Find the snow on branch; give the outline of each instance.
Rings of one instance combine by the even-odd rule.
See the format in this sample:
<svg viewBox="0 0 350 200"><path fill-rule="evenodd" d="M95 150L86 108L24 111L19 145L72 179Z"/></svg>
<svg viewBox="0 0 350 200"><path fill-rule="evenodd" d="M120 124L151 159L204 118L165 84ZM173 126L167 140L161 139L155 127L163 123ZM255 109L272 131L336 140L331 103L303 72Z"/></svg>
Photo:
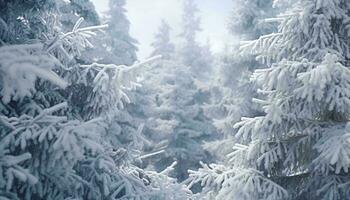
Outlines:
<svg viewBox="0 0 350 200"><path fill-rule="evenodd" d="M348 173L350 168L350 142L349 123L345 130L342 126L335 128L330 129L326 131L326 133L318 142L314 147L319 153L319 155L314 161L314 166L316 170L322 173L329 173L329 171L334 171L337 175L343 171Z"/></svg>
<svg viewBox="0 0 350 200"><path fill-rule="evenodd" d="M78 44L84 48L87 47L93 47L93 46L88 39L92 37L92 36L96 36L96 33L93 31L100 31L100 30L108 28L108 25L102 25L92 26L81 28L79 28L82 23L84 20L84 18L79 18L72 30L72 31L65 33L61 33L61 36L60 36L56 38L46 47L46 51L49 52L57 47L62 45L62 42L66 44Z"/></svg>
<svg viewBox="0 0 350 200"><path fill-rule="evenodd" d="M0 47L0 71L2 75L2 88L1 93L3 102L8 103L11 99L16 100L20 100L27 96L31 96L35 91L35 81L39 78L47 80L63 89L67 87L68 84L53 71L54 67L61 64L53 57L42 52L43 46L41 43L35 44L13 45Z"/></svg>
<svg viewBox="0 0 350 200"><path fill-rule="evenodd" d="M64 68L60 61L63 61L56 53L50 52L54 49L61 52L68 60L72 59L75 54L79 55L81 50L87 47L92 47L92 45L89 41L89 38L96 35L95 31L107 28L107 25L94 26L82 28L80 26L84 18L80 18L76 23L72 31L67 33L63 33L59 36L53 39L49 44L44 46L42 43L32 44L10 45L0 46L0 71L2 75L2 87L1 94L3 102L7 103L12 100L20 100L36 92L35 86L35 82L38 78L46 80L54 84L63 89L67 87L68 83L58 76L54 71L57 67Z"/></svg>
<svg viewBox="0 0 350 200"><path fill-rule="evenodd" d="M70 74L71 77L66 77L73 81L72 85L80 85L86 88L89 92L87 93L89 100L82 112L86 119L90 119L97 116L101 116L101 114L109 119L113 119L125 105L131 103L131 99L129 97L129 92L140 86L139 81L140 77L145 66L152 63L161 58L161 56L154 56L142 62L136 63L131 66L111 64L94 63L82 65L74 65L73 73ZM74 102L79 104L82 102Z"/></svg>
<svg viewBox="0 0 350 200"><path fill-rule="evenodd" d="M83 68L83 74L93 73L93 79L94 87L93 91L98 92L96 91L106 92L111 91L108 89L113 89L116 93L116 95L120 102L123 98L127 103L130 103L128 96L123 90L129 90L134 89L137 84L137 77L139 76L141 68L160 59L162 56L154 56L142 62L137 63L131 66L108 64L93 63L88 65L80 65L79 67ZM81 79L85 79L85 77L81 77ZM112 81L105 81L110 80Z"/></svg>
<svg viewBox="0 0 350 200"><path fill-rule="evenodd" d="M34 121L36 121L44 117L45 115L49 115L54 113L55 112L68 107L68 104L65 102L58 104L49 108L43 110L39 115L35 117Z"/></svg>
<svg viewBox="0 0 350 200"><path fill-rule="evenodd" d="M152 171L146 171L146 175L148 176L150 185L152 187L153 191L151 192L152 196L158 197L155 199L171 199L175 200L192 199L192 193L184 184L180 183L178 183L176 179L169 176L169 173L174 170L175 165L176 166L177 162L173 162L171 165L161 172L160 173Z"/></svg>
<svg viewBox="0 0 350 200"><path fill-rule="evenodd" d="M16 186L15 184L17 180L21 182L28 182L31 186L37 183L38 182L38 178L37 178L30 173L27 169L23 168L20 164L25 161L31 159L32 157L30 153L25 153L18 155L14 156L12 155L8 155L8 151L7 151L0 146L0 157L1 155L0 164L0 168L3 173L0 174L0 184L6 186L6 190L10 191L13 187L17 187Z"/></svg>
<svg viewBox="0 0 350 200"><path fill-rule="evenodd" d="M225 200L234 199L250 200L254 199L279 200L288 199L288 194L286 190L266 177L260 172L256 170L252 169L234 168L229 168L222 165L216 165L212 164L210 165L202 164L202 168L197 171L189 171L190 175L188 188L190 188L196 183L200 183L203 188L203 194L207 193L209 199Z"/></svg>
<svg viewBox="0 0 350 200"><path fill-rule="evenodd" d="M188 170L189 174L188 184L188 188L192 188L194 184L199 183L201 183L201 186L204 187L204 191L206 189L211 190L209 189L215 188L218 190L220 189L222 185L226 178L228 178L234 176L235 172L226 167L222 165L212 164L208 165L201 162L201 167L198 171Z"/></svg>
<svg viewBox="0 0 350 200"><path fill-rule="evenodd" d="M269 63L272 61L271 60L275 59L278 51L279 46L275 44L277 44L283 35L282 33L270 33L272 34L265 35L260 37L259 39L251 41L242 41L241 43L240 50L243 56L244 55L255 55L259 54L260 55L256 58L262 60L263 63Z"/></svg>
<svg viewBox="0 0 350 200"><path fill-rule="evenodd" d="M243 200L258 199L260 198L266 200L282 200L288 198L288 194L286 190L280 186L269 179L262 175L262 173L256 170L252 169L237 169L235 176L225 181L223 188L217 198L228 199L241 199Z"/></svg>
<svg viewBox="0 0 350 200"><path fill-rule="evenodd" d="M161 150L154 152L140 156L139 159L145 159L151 157L156 156L160 154L165 153L165 150Z"/></svg>
<svg viewBox="0 0 350 200"><path fill-rule="evenodd" d="M106 69L121 70L127 71L131 71L140 67L144 67L143 66L154 62L160 59L163 56L159 55L147 59L144 61L133 64L135 65L129 66L124 65L106 64L94 63L87 65L80 65L80 67L85 68L93 68L98 71L102 71Z"/></svg>

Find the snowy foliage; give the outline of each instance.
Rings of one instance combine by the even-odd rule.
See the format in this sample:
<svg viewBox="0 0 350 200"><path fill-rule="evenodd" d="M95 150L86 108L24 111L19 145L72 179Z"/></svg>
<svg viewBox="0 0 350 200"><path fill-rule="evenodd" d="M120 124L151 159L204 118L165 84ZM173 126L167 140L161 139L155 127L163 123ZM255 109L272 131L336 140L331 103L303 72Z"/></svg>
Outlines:
<svg viewBox="0 0 350 200"><path fill-rule="evenodd" d="M164 199L164 191L160 191L160 187L166 186L167 191L176 199L180 199L191 194L187 189L167 177L153 172L147 172L132 165L131 161L138 155L132 152L142 145L142 125L136 132L132 132L132 141L125 145L118 135L109 131L111 119L120 114L118 107L122 110L122 105L129 102L127 95L124 91L134 88L140 67L158 58L153 58L144 62L137 63L130 67L111 64L102 64L94 63L82 65L75 61L82 55L84 48L92 48L91 37L107 26L80 27L84 20L80 18L75 24L70 32L50 34L45 40L32 43L23 36L23 43L16 45L10 43L0 46L1 103L0 112L0 147L1 151L0 158L0 195L1 199L54 199L58 200L69 199ZM4 38L0 40L10 42Z"/></svg>
<svg viewBox="0 0 350 200"><path fill-rule="evenodd" d="M189 66L191 71L196 78L204 80L209 77L209 73L211 72L211 61L212 56L210 50L210 46L208 45L204 46L199 44L197 40L197 32L201 31L200 24L200 19L198 15L199 10L194 0L185 0L183 5L182 26L182 31L180 37L183 41L179 48L179 52L181 61L184 65Z"/></svg>
<svg viewBox="0 0 350 200"><path fill-rule="evenodd" d="M162 170L173 162L178 161L172 174L181 181L188 177L187 169L193 169L198 168L200 160L206 161L210 161L210 155L203 148L203 141L209 140L216 130L212 125L210 119L206 118L201 107L206 99L202 92L195 86L194 79L187 71L188 67L171 60L163 60L157 64L153 65L148 74L143 82L143 88L146 88L148 92L141 94L140 98L143 99L141 108L139 110L146 119L146 128L145 133L152 142L152 146L146 148L150 153L157 152L159 153L145 160L158 171Z"/></svg>
<svg viewBox="0 0 350 200"><path fill-rule="evenodd" d="M273 17L276 11L273 7L273 0L239 0L234 2L234 8L235 8L231 14L230 18L229 27L231 32L235 35L240 37L240 39L255 39L260 36L264 34L269 33L276 28L273 23L266 23L263 21L267 18Z"/></svg>
<svg viewBox="0 0 350 200"><path fill-rule="evenodd" d="M2 0L0 3L0 38L1 36L0 45L4 43L19 44L23 44L26 40L33 41L40 39L46 40L48 36L52 36L55 32L54 28L56 24L56 16L57 11L54 0L49 0L44 3L40 0L34 0L27 2L24 5L22 0L16 0L10 1Z"/></svg>
<svg viewBox="0 0 350 200"><path fill-rule="evenodd" d="M151 55L154 56L158 55L162 55L163 59L170 59L173 55L175 51L175 47L173 43L171 43L170 38L170 34L171 28L163 19L159 28L159 32L155 35L155 40L152 44L154 50Z"/></svg>
<svg viewBox="0 0 350 200"><path fill-rule="evenodd" d="M233 135L238 131L233 128L233 124L237 123L241 117L249 117L261 115L261 109L251 100L259 96L256 91L256 81L249 79L255 69L262 68L262 64L258 63L253 55L241 55L239 51L239 42L237 41L232 44L227 44L215 63L215 77L212 81L212 85L210 91L211 95L211 99L209 104L205 106L206 115L214 119L214 124L222 134L218 135L219 140L206 144L206 148L210 149L215 153L219 160L224 160L224 156L231 151L231 147L234 142ZM263 21L263 16L273 16L272 5L272 0L267 1L245 0L243 1L235 1L232 10L229 23L229 28L232 36L240 40L250 38L258 38L262 33L271 32L276 28L274 24L268 24Z"/></svg>
<svg viewBox="0 0 350 200"><path fill-rule="evenodd" d="M254 199L273 200L278 199L284 199L288 198L287 191L272 181L265 177L264 177L262 173L253 169L228 168L223 165L218 165L212 164L209 166L202 163L202 168L197 171L190 171L190 180L189 187L191 187L196 183L200 182L203 189L202 193L206 195L197 194L196 199L220 199L224 200L235 199L249 200Z"/></svg>
<svg viewBox="0 0 350 200"><path fill-rule="evenodd" d="M100 24L100 20L98 15L91 1L87 0L72 0L68 1L60 0L58 3L60 14L60 21L62 25L62 27L64 31L68 31L72 29L75 24L75 23L80 17L84 18L83 26L93 26L98 25Z"/></svg>
<svg viewBox="0 0 350 200"><path fill-rule="evenodd" d="M226 45L223 53L212 55L210 41L201 45L198 36L201 30L199 10L195 0L183 0L182 25L179 43L171 42L171 27L163 20L154 39L152 57L143 61L137 61L137 41L130 36L130 23L127 16L126 0L110 0L104 17L100 18L90 0L10 0L0 0L0 200L83 200L87 199L162 200L232 200L347 200L350 196L350 1L346 0L234 0L228 28L237 41Z"/></svg>
<svg viewBox="0 0 350 200"><path fill-rule="evenodd" d="M30 96L35 92L35 82L37 78L47 80L64 89L68 85L65 81L58 77L59 76L52 70L61 64L54 58L43 51L43 44L30 44L28 45L18 45L4 46L0 47L0 59L1 83L1 93L3 103L8 103L12 100L21 100L25 97Z"/></svg>
<svg viewBox="0 0 350 200"><path fill-rule="evenodd" d="M80 18L85 18L81 25L85 27L88 26L94 26L101 25L101 20L97 13L93 4L90 0L69 0L71 1L58 0L57 4L60 14L60 18L59 18L61 25L60 27L61 31L67 32L71 30L74 26L76 22ZM84 50L77 60L77 62L85 64L93 62L100 62L107 63L108 59L113 56L106 50L105 41L106 29L99 31L103 33L96 37L91 37L89 40L94 47L88 47L84 49Z"/></svg>
<svg viewBox="0 0 350 200"><path fill-rule="evenodd" d="M349 102L349 44L349 5L348 1L329 0L325 1L315 0L306 0L287 5L291 7L284 13L269 21L280 21L278 32L262 36L256 40L242 43L241 49L243 54L255 54L260 61L269 66L269 68L256 70L252 77L259 87L258 93L262 96L252 100L261 106L265 114L260 116L244 118L233 126L238 130L235 136L237 143L225 162L230 165L223 173L238 169L239 173L233 175L234 183L227 178L221 182L214 194L219 195L228 191L227 196L235 197L249 190L249 199L347 199L349 186L348 144L347 139L348 132ZM270 189L259 190L257 186L251 185L243 186L257 177L255 173L242 175L249 167L258 173L262 180L266 180ZM205 184L208 176L213 173L201 170L192 173L190 181L199 181ZM239 191L235 191L237 180L243 177L247 177ZM213 190L204 190L204 195L209 195ZM230 187L227 191L224 186ZM265 183L259 181L253 183Z"/></svg>
<svg viewBox="0 0 350 200"><path fill-rule="evenodd" d="M132 65L137 59L136 53L137 49L137 40L136 40L130 36L129 31L130 23L127 18L126 14L126 10L124 7L126 3L126 0L109 0L109 10L107 16L106 23L110 26L107 30L106 41L105 45L107 49L114 56L112 60L107 59L107 61L111 62L118 65Z"/></svg>

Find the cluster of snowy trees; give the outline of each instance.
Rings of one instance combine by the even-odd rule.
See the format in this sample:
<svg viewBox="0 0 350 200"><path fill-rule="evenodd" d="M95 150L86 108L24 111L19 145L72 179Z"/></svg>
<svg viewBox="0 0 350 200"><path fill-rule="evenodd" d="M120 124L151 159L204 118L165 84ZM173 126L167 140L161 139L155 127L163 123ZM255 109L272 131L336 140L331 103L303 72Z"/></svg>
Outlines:
<svg viewBox="0 0 350 200"><path fill-rule="evenodd" d="M155 61L157 57L141 62L135 62L135 40L128 35L128 24L124 9L125 1L111 1L111 11L106 25L102 26L91 2L87 0L58 1L50 0L16 1L1 1L0 14L1 29L0 34L0 86L1 90L0 111L0 199L22 199L34 200L45 199L168 199L187 199L191 192L184 186L177 183L175 179L168 177L174 165L169 166L161 172L145 171L134 164L141 156L141 150L145 140L142 134L142 125L134 128L135 124L129 124L130 128L125 128L125 104L130 102L129 93L137 84L140 69Z"/></svg>
<svg viewBox="0 0 350 200"><path fill-rule="evenodd" d="M233 10L227 25L230 32L237 41L229 45L219 54L213 55L208 44L198 42L198 34L201 30L198 6L194 0L183 0L182 27L178 43L173 42L171 26L163 19L154 38L152 57L142 62L137 59L137 40L129 35L130 24L126 14L126 0L109 0L109 10L103 18L99 16L90 0L0 0L0 199L9 200L119 199L174 200L198 199L219 200L343 200L350 199L350 87L350 1L344 0L234 0Z"/></svg>
<svg viewBox="0 0 350 200"><path fill-rule="evenodd" d="M179 36L180 44L176 45L172 42L170 33L171 27L163 20L160 25L159 30L155 35L155 39L152 45L154 48L152 55L160 54L163 56L161 61L145 72L145 80L141 89L142 93L135 102L144 101L148 101L143 103L142 116L148 120L145 121L146 127L145 132L152 142L152 146L145 150L151 153L160 152L155 156L151 157L144 162L150 167L158 171L162 170L175 161L178 162L172 175L178 179L178 181L182 181L188 178L188 169L197 169L200 165L200 161L208 162L212 160L209 151L204 148L204 143L215 138L216 130L210 118L206 116L203 107L208 102L209 94L205 89L201 88L200 82L209 79L209 73L211 70L213 57L208 46L202 45L198 42L197 34L200 30L200 19L198 16L199 9L193 0L186 0L183 5L182 24L182 31Z"/></svg>

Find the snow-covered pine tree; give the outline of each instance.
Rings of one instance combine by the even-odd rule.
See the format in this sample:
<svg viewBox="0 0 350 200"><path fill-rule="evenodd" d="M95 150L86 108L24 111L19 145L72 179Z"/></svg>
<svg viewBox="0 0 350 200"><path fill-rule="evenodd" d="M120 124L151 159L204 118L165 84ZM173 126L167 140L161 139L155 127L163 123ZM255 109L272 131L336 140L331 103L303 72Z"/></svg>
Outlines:
<svg viewBox="0 0 350 200"><path fill-rule="evenodd" d="M234 142L233 136L236 131L231 124L238 122L242 116L249 117L255 116L260 114L261 110L252 102L252 98L259 96L256 92L256 84L249 79L254 70L263 67L262 63L257 62L254 56L250 55L240 55L239 50L239 40L256 39L263 33L270 33L276 29L276 23L268 23L264 22L265 17L274 17L276 12L272 9L273 0L238 0L233 2L234 5L229 18L229 30L235 42L227 45L219 57L216 70L216 75L213 81L214 86L210 89L212 94L211 97L211 103L205 107L206 112L208 116L214 119L214 123L217 128L222 134L219 140L207 144L206 147L212 152L216 154L219 158L224 159L226 154L231 151L231 146ZM226 148L221 147L226 146Z"/></svg>
<svg viewBox="0 0 350 200"><path fill-rule="evenodd" d="M116 64L131 65L137 60L136 52L138 49L136 45L139 42L130 36L129 31L130 27L130 23L126 15L126 10L124 7L126 3L126 0L109 0L109 10L107 16L106 22L109 26L107 31L106 46L111 53L114 57L110 60L107 59L108 61Z"/></svg>
<svg viewBox="0 0 350 200"><path fill-rule="evenodd" d="M97 13L93 4L90 0L71 0L67 1L63 0L59 0L57 4L58 4L59 9L60 13L60 23L61 21L63 31L69 31L72 29L76 22L80 17L84 18L83 26L90 26L99 25L100 23L100 19Z"/></svg>
<svg viewBox="0 0 350 200"><path fill-rule="evenodd" d="M82 17L84 20L81 26L94 26L102 24L100 18L98 15L93 4L90 0L69 0L71 1L58 0L57 2L60 14L61 31L66 32L70 31L73 27L78 19ZM78 62L82 62L89 63L93 62L106 63L112 63L113 54L109 51L107 47L106 36L105 29L103 34L99 34L99 37L90 38L90 40L93 45L93 47L88 46L82 53L82 55L79 55L79 59Z"/></svg>
<svg viewBox="0 0 350 200"><path fill-rule="evenodd" d="M96 88L92 88L88 83L94 81L92 80L98 73L98 71L90 71L86 68L85 72L87 76L75 83L70 88L70 93L74 94L72 98L81 101L74 101L78 104L73 105L74 110L81 113L80 115L85 119L91 119L99 115L97 113L113 113L108 120L111 121L110 125L107 129L109 135L114 135L116 138L110 138L114 146L118 146L128 148L128 145L134 141L135 134L139 134L138 129L141 124L135 120L135 116L129 112L129 108L133 111L135 104L128 106L124 110L124 104L115 105L111 105L112 100L117 94L113 90L107 93L102 89L96 89L96 93L90 92ZM61 3L60 10L63 15L61 19L64 30L73 28L72 21L78 17L87 17L88 21L85 20L81 25L94 25L99 24L99 18L92 3L88 0L73 0L69 2L62 1ZM77 57L77 61L82 64L94 62L104 63L111 62L118 63L122 58L127 60L130 58L123 58L124 54L115 54L121 52L112 52L107 50L113 45L107 43L110 38L110 32L104 32L104 34L99 34L99 37L94 37L90 40L94 45L83 52ZM126 90L122 91L122 95L126 97L125 99L128 105L130 102L130 97L134 97L134 92L132 91L137 84L131 84L133 85L128 85ZM106 73L105 78L114 73L110 70L106 69L100 64L96 64L95 67L105 70ZM133 157L137 156L137 154L141 154L141 150L142 146L133 146ZM123 108L118 110L118 114L115 114L116 109L109 109L113 106ZM101 95L108 96L104 99L101 99ZM126 19L120 19L120 21L127 20ZM74 72L73 76L77 76ZM121 23L120 28L123 28ZM80 73L80 69L79 71L75 73Z"/></svg>
<svg viewBox="0 0 350 200"><path fill-rule="evenodd" d="M276 7L274 10L273 6L274 0L238 0L233 2L234 3L233 8L234 8L231 14L229 24L229 29L232 34L240 38L247 40L256 39L262 35L272 32L270 31L275 29L274 24L265 23L263 19L269 18L275 14L276 14Z"/></svg>
<svg viewBox="0 0 350 200"><path fill-rule="evenodd" d="M173 162L177 160L177 164L172 175L181 181L188 177L187 169L196 169L200 166L199 161L209 162L211 158L207 151L203 149L202 145L204 140L209 140L215 129L212 125L210 120L204 116L203 110L201 106L208 97L202 96L202 92L198 89L194 82L195 79L188 72L189 68L172 60L162 60L146 73L145 79L142 83L143 86L141 90L140 96L142 104L140 110L142 114L138 116L144 116L146 126L145 133L151 142L152 146L148 146L146 150L150 153L156 153L156 155L145 159L149 166L157 171L161 171Z"/></svg>
<svg viewBox="0 0 350 200"><path fill-rule="evenodd" d="M254 56L250 55L243 55L239 53L239 43L234 43L233 48L228 51L228 54L223 56L223 60L224 62L219 74L220 79L224 81L223 83L231 89L236 99L241 111L240 116L252 116L257 114L258 112L250 100L252 97L256 96L254 82L250 81L250 76L254 70L264 67L261 63L257 62ZM256 39L264 34L268 34L278 29L276 23L269 23L265 22L265 18L270 18L276 16L276 9L273 9L273 0L239 0L234 2L234 7L229 22L229 28L232 36L238 39L238 41ZM229 66L239 78L232 78L232 74L227 73Z"/></svg>
<svg viewBox="0 0 350 200"><path fill-rule="evenodd" d="M56 24L55 16L49 15L57 11L55 6L55 2L51 0L46 1L45 3L41 3L38 1L32 1L24 3L21 1L16 0L12 1L0 1L0 33L1 39L0 44L2 45L5 43L18 44L23 42L23 40L28 39L33 40L42 39L46 37L46 35L54 33L54 29L48 27L52 27Z"/></svg>
<svg viewBox="0 0 350 200"><path fill-rule="evenodd" d="M135 79L135 70L146 63L140 63L131 67L101 64L95 64L80 65L75 59L85 47L90 46L89 38L95 35L96 31L106 26L80 27L84 19L79 19L70 32L66 33L57 32L54 18L58 16L54 1L46 3L40 0L31 2L15 1L1 2L1 23L5 26L0 38L0 97L0 199L9 199L39 200L88 199L161 199L169 195L176 199L187 199L190 192L166 176L170 169L166 170L160 174L152 172L146 172L130 164L129 158L134 147L140 145L140 128L128 148L116 144L117 137L108 133L107 129L110 117L118 113L116 105L121 104L125 96L124 89L130 87ZM109 106L110 112L93 107L89 111L91 118L85 119L84 103L92 100L83 95L77 95L72 92L71 87L76 87L90 93L105 106ZM16 38L12 38L8 33L17 33L19 26L26 33L36 30L42 30L33 34L18 34ZM31 22L32 17L36 19L46 19L48 23L37 23ZM82 104L83 110L73 111L73 105ZM84 90L90 86L92 90Z"/></svg>
<svg viewBox="0 0 350 200"><path fill-rule="evenodd" d="M250 77L243 74L250 73L256 69L262 67L262 64L257 62L254 56L250 55L240 55L238 50L239 48L239 41L258 39L261 35L270 33L276 30L277 26L273 23L264 22L266 18L270 18L276 16L276 9L273 9L273 0L236 0L234 3L229 20L229 30L231 34L238 42L233 42L232 46L227 46L221 59L223 63L220 67L218 76L219 80L223 86L236 90L243 84L239 77ZM236 76L232 78L232 73L226 73L233 69ZM244 82L248 82L247 78L243 78Z"/></svg>
<svg viewBox="0 0 350 200"><path fill-rule="evenodd" d="M201 60L200 64L209 69L205 69L208 71L207 73L214 71L212 70L215 59L215 56L213 55L211 42L209 38L208 37L206 43L202 46L201 51ZM208 78L211 78L209 75Z"/></svg>
<svg viewBox="0 0 350 200"><path fill-rule="evenodd" d="M200 45L197 41L197 33L201 31L200 24L200 19L197 14L199 11L198 7L195 2L195 0L184 0L183 6L182 23L182 31L180 35L183 41L182 45L179 50L180 57L184 65L190 66L191 71L196 78L203 79L207 78L212 66L206 62L207 58L203 54L203 48L207 48Z"/></svg>
<svg viewBox="0 0 350 200"><path fill-rule="evenodd" d="M131 37L129 31L130 23L126 14L127 10L124 8L126 4L126 0L109 0L109 10L107 13L106 23L108 23L109 27L106 32L106 37L104 43L105 50L103 50L104 54L105 54L101 62L111 62L118 65L129 65L137 62L137 57L136 53L137 49L136 45L137 41ZM133 84L128 86L127 89L123 91L125 96L127 97L127 104L125 104L125 108L119 110L119 113L113 118L109 132L117 136L121 142L120 146L126 145L126 146L133 142L135 134L138 134L138 130L141 125L143 127L142 121L138 120L138 114L136 111L140 102L135 97L139 91L134 90L139 87L139 84ZM142 146L138 146L138 148L134 148L133 151L134 157L142 155ZM97 98L95 104L96 105L100 106L102 105ZM141 134L142 140L147 142ZM141 160L135 160L133 161L139 163ZM94 105L90 106L94 108ZM108 107L106 111L108 112ZM119 106L123 106L123 104Z"/></svg>
<svg viewBox="0 0 350 200"><path fill-rule="evenodd" d="M153 44L152 42L152 46L154 49L150 56L153 56L162 55L162 58L165 59L170 59L173 55L175 51L175 46L170 40L170 34L171 28L168 23L164 20L162 20L158 31L155 35L155 38Z"/></svg>
<svg viewBox="0 0 350 200"><path fill-rule="evenodd" d="M244 43L242 47L243 53L249 53L257 55L259 59L270 67L266 69L256 70L253 77L258 83L260 87L259 92L266 97L257 101L265 111L265 115L252 118L244 118L234 126L239 130L235 137L241 143L234 146L234 150L229 156L230 166L217 165L205 166L200 170L191 174L192 182L201 181L205 187L204 191L217 195L217 199L230 199L234 198L243 199L298 199L345 200L350 198L350 176L349 172L350 164L349 120L350 76L349 64L350 56L349 36L350 26L350 2L345 0L300 0L290 4L288 10L274 19L268 19L280 22L278 32L262 36L256 40Z"/></svg>

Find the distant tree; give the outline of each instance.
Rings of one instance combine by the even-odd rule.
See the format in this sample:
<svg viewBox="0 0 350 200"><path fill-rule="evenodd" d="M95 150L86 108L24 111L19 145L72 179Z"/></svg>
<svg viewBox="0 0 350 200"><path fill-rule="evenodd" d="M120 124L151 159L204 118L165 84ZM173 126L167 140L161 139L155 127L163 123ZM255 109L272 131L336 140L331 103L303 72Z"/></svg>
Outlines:
<svg viewBox="0 0 350 200"><path fill-rule="evenodd" d="M145 135L152 141L151 146L147 146L147 151L151 153L158 152L156 156L145 159L149 165L158 171L162 170L176 160L177 164L174 168L172 175L182 181L188 177L187 169L198 169L200 161L208 162L211 160L211 156L202 146L206 140L210 140L215 130L210 120L206 118L201 107L208 98L195 84L195 80L191 73L187 73L189 68L172 60L163 60L151 68L146 74L145 80L143 82L143 88L146 88L145 93L141 93L139 98L142 98L142 108L139 109L144 117L146 126L145 129Z"/></svg>
<svg viewBox="0 0 350 200"><path fill-rule="evenodd" d="M208 74L210 71L212 66L207 61L205 56L213 56L208 54L204 55L202 53L207 53L211 50L203 50L210 47L206 46L201 46L197 41L197 33L201 31L200 24L200 19L197 15L199 10L194 0L184 0L183 8L182 21L182 31L180 36L184 42L180 48L180 57L184 65L190 66L190 69L197 78L202 79L208 78Z"/></svg>
<svg viewBox="0 0 350 200"><path fill-rule="evenodd" d="M163 55L161 56L165 59L170 59L173 55L175 51L175 47L173 43L171 42L170 35L171 28L166 21L162 20L161 24L158 31L155 35L155 39L153 43L152 42L152 46L154 49L150 56L152 56Z"/></svg>
<svg viewBox="0 0 350 200"><path fill-rule="evenodd" d="M131 37L129 31L130 27L130 23L126 15L126 10L124 7L126 3L126 0L109 0L109 11L107 12L107 16L106 23L110 26L107 30L106 47L111 53L114 57L110 61L116 64L130 65L134 63L137 59L136 53L138 49L136 45L138 41Z"/></svg>

